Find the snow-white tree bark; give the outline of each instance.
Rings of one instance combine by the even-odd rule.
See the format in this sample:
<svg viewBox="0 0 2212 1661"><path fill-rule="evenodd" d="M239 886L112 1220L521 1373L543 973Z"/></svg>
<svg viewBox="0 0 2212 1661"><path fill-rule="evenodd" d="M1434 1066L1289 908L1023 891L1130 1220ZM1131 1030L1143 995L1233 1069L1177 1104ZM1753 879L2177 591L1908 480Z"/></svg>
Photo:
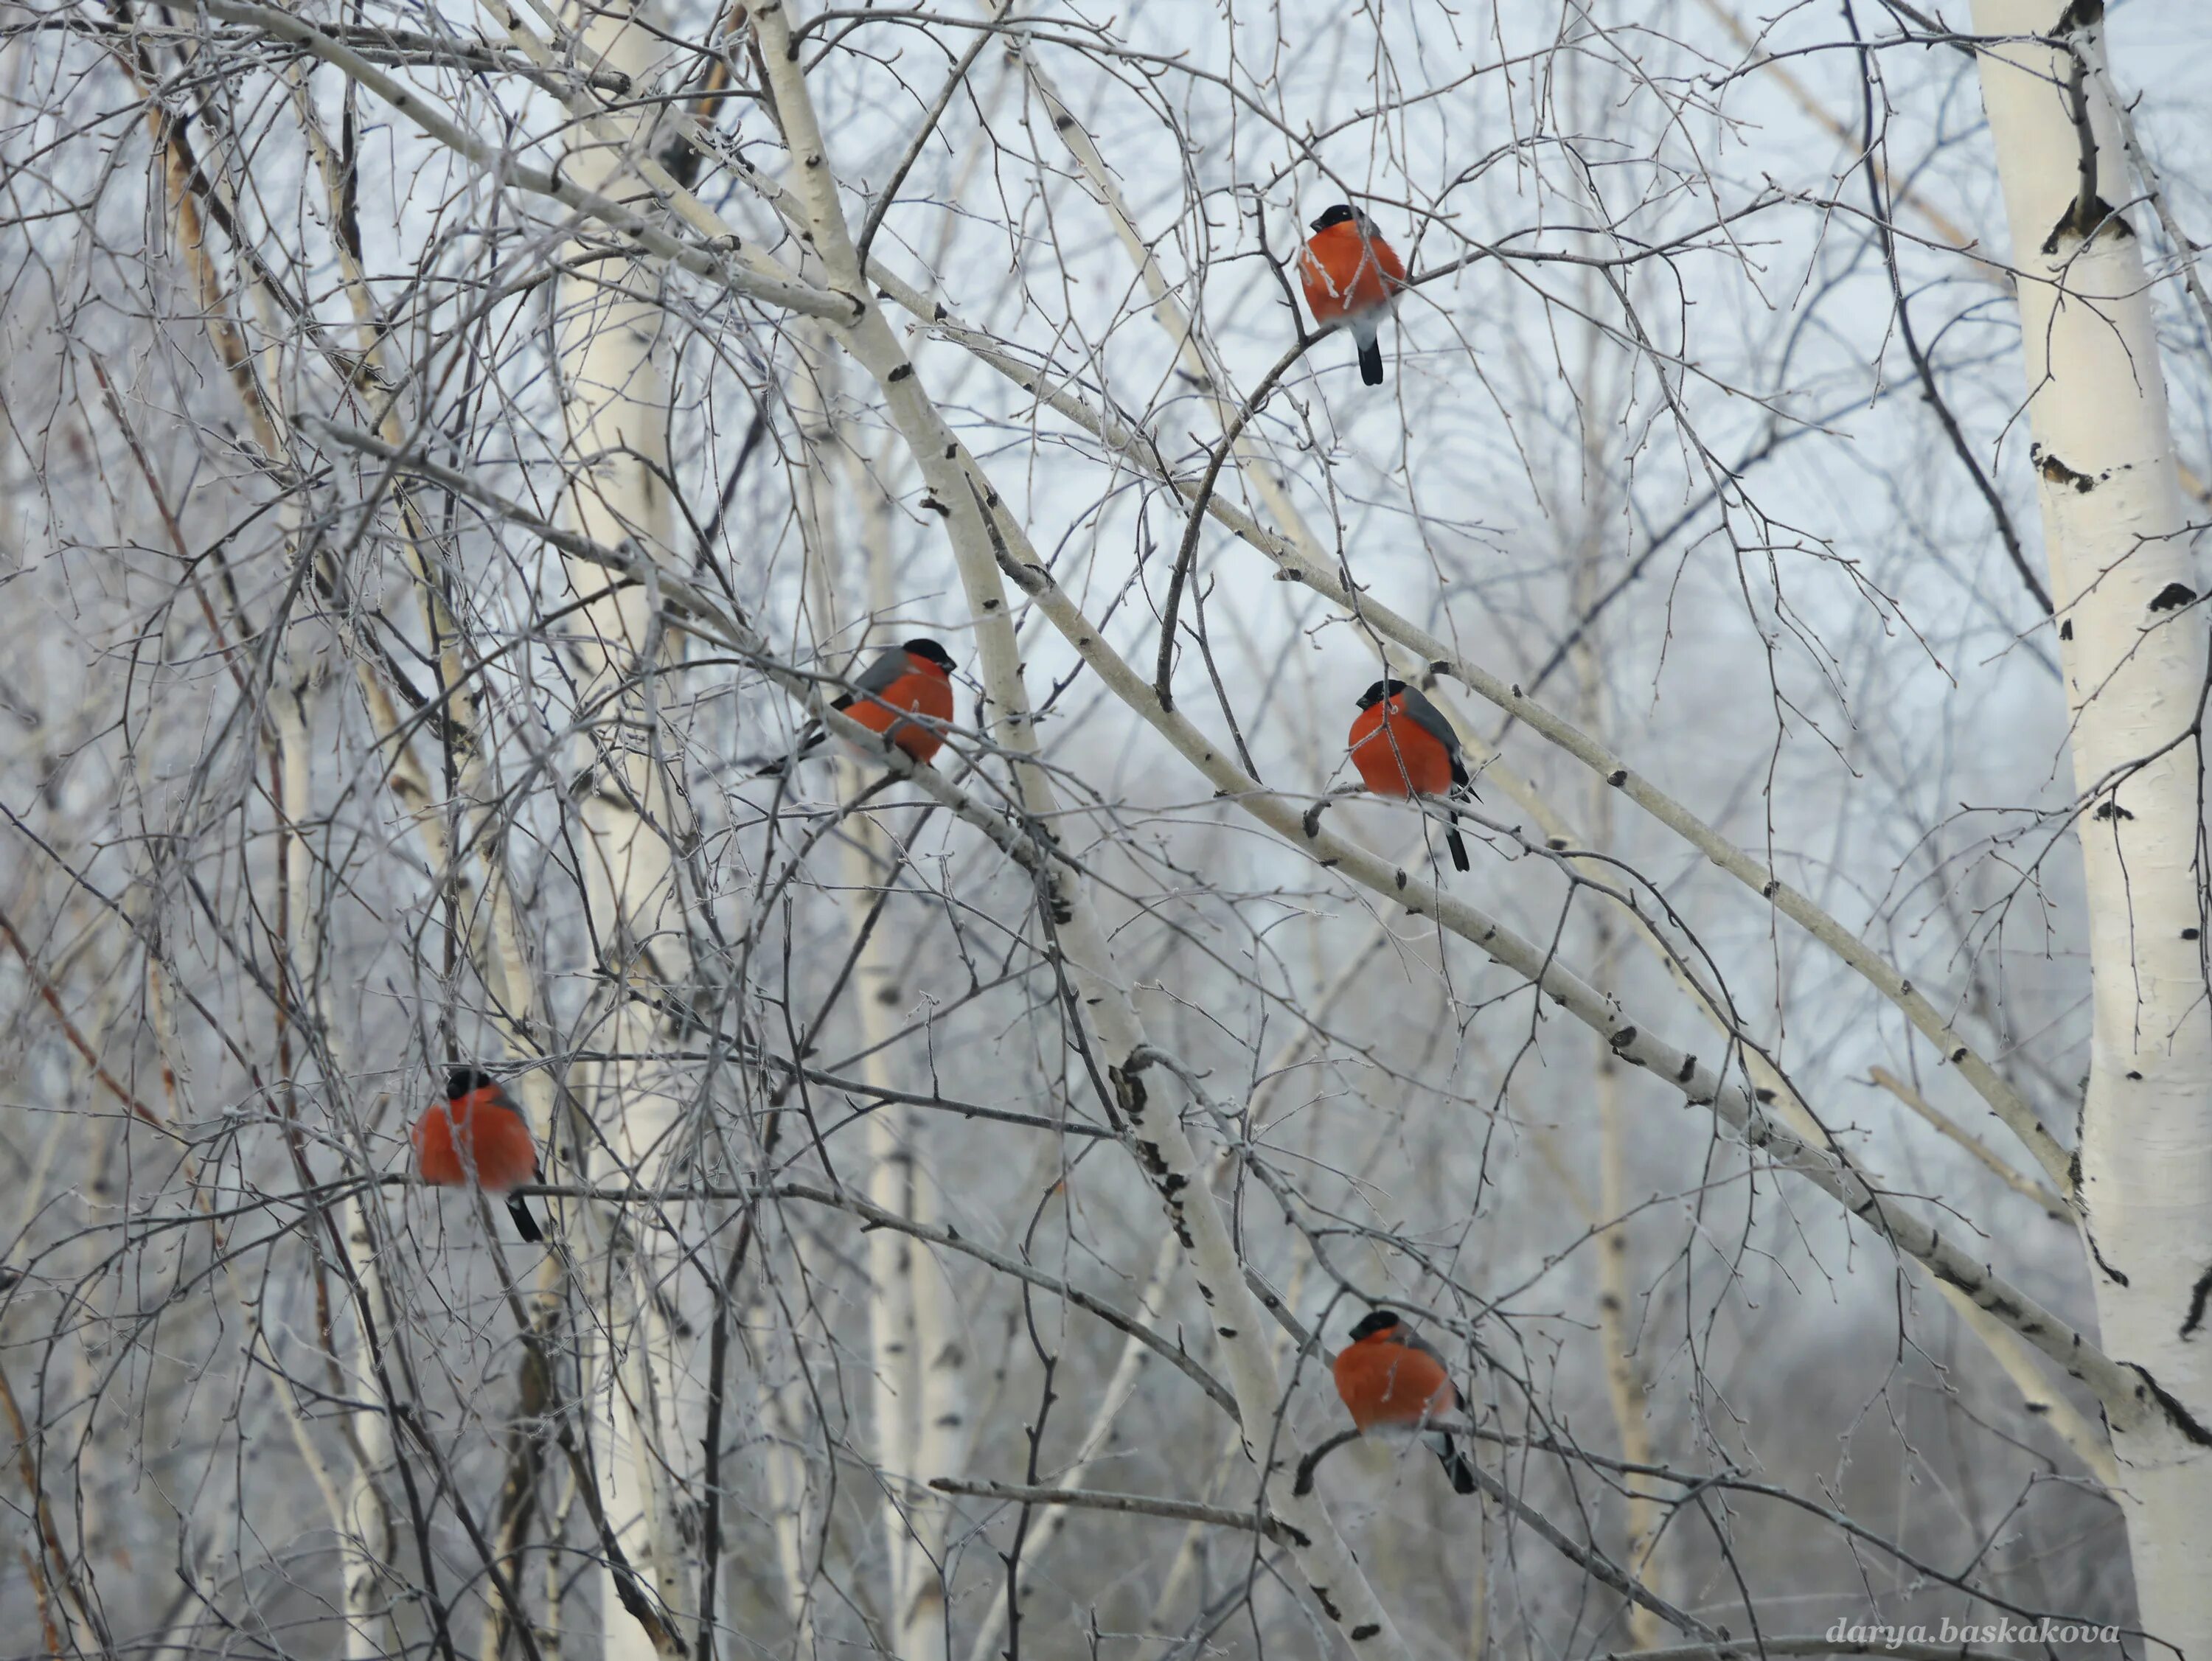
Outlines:
<svg viewBox="0 0 2212 1661"><path fill-rule="evenodd" d="M941 1267L918 1241L889 1229L868 1235L873 1449L883 1491L878 1506L893 1652L911 1661L927 1661L945 1652L945 1596L940 1570L951 1512L946 1500L927 1487L926 1477L957 1470L967 1428L963 1401L966 1358ZM842 425L837 402L839 351L824 328L810 323L798 330L805 347L789 393L803 447L803 470L793 487L809 563L810 607L816 638L850 655L854 674L902 636L888 627L872 638L869 621L890 619L897 604L887 505ZM896 1089L894 1015L908 1002L897 974L901 927L882 915L894 902L898 852L875 813L859 810L846 821L842 852L849 922L856 951L851 992L864 1082L880 1090ZM927 1223L936 1222L930 1174L916 1157L917 1118L905 1105L886 1100L868 1118L868 1197L873 1204ZM836 745L832 756L839 800L855 802L874 773L848 746ZM859 547L859 582L843 550L848 540ZM850 525L838 509L848 501L856 508ZM864 611L846 599L861 596Z"/></svg>
<svg viewBox="0 0 2212 1661"><path fill-rule="evenodd" d="M793 1661L815 1661L817 1641L813 1609L816 1567L808 1555L813 1545L814 1502L804 1449L806 1438L805 1395L799 1379L796 1347L776 1346L767 1354L761 1390L758 1410L766 1442L767 1499L787 1618L791 1627ZM764 1300L752 1306L750 1323L757 1330L774 1331L774 1310Z"/></svg>
<svg viewBox="0 0 2212 1661"><path fill-rule="evenodd" d="M345 1464L343 1495L334 1506L340 1532L346 1655L354 1661L387 1655L396 1638L388 1612L392 1603L390 1501L382 1489L393 1454L390 1415L383 1410L354 1415L347 1437L353 1457ZM328 1026L317 994L322 982L323 942L313 890L314 853L299 831L312 821L312 765L303 688L296 682L276 691L270 712L283 783L282 801L287 857L281 862L287 887L284 908L294 942L293 973L311 1031ZM348 1324L355 1341L350 1367L356 1397L374 1403L384 1395L371 1357L378 1319L389 1306L369 1210L374 1197L355 1194L339 1208L339 1226L359 1303ZM279 1371L281 1400L296 1424L301 1417L289 1380ZM327 1485L319 1456L309 1454L311 1464Z"/></svg>
<svg viewBox="0 0 2212 1661"><path fill-rule="evenodd" d="M2094 0L1974 0L1981 79L2016 269L2033 451L2064 670L2087 906L2094 1026L2081 1131L2081 1209L2106 1349L2153 1387L2156 1409L2112 1426L2143 1628L2192 1653L2212 1640L2212 1332L2205 1324L2212 1275L2212 1001L2208 1003L2202 737L2208 646L2199 573L2179 487L2162 367L2139 237L2122 210L2134 199L2103 64L2103 6Z"/></svg>
<svg viewBox="0 0 2212 1661"><path fill-rule="evenodd" d="M921 1480L912 1488L906 1512L913 1538L907 1597L900 1616L899 1654L924 1661L949 1661L949 1553L954 1516L950 1499L927 1486L930 1477L964 1470L973 1434L969 1382L971 1355L948 1264L917 1242L912 1270L915 1320L914 1467ZM944 1209L933 1171L909 1148L909 1215L925 1227L943 1227Z"/></svg>
<svg viewBox="0 0 2212 1661"><path fill-rule="evenodd" d="M584 1102L622 1177L652 1181L671 1165L678 1105L648 1060L666 1034L682 1026L668 1007L689 997L689 944L675 852L689 809L672 785L655 675L670 651L655 592L641 584L610 595L604 568L568 561L571 593L591 596L574 636L579 709L604 703L619 719L594 718L577 810L587 912L601 987L588 1043L618 1058L591 1067ZM579 1212L609 1294L609 1333L593 1382L594 1434L605 1448L605 1507L626 1555L649 1577L682 1641L694 1589L682 1536L680 1471L697 1443L681 1351L691 1340L672 1315L683 1282L650 1223L596 1209ZM665 561L672 544L673 512L668 492L668 397L656 262L598 263L589 245L577 244L578 264L558 285L557 345L568 426L567 523L607 547L637 545ZM618 201L638 192L639 157L651 140L649 125L635 123L580 131L562 172L586 189ZM642 82L658 50L641 7L591 8L574 25L588 63ZM645 1628L623 1611L610 1572L602 1591L607 1658L620 1661L656 1653ZM607 1169L595 1148L579 1150L584 1169Z"/></svg>

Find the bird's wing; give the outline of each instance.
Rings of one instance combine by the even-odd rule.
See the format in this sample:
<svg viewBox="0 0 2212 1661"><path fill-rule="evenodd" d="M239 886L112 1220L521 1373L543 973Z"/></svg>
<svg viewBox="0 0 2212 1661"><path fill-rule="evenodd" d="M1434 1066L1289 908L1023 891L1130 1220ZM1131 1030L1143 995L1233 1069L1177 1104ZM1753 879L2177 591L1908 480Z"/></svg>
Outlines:
<svg viewBox="0 0 2212 1661"><path fill-rule="evenodd" d="M1437 1348L1419 1334L1409 1330L1401 1324L1397 1335L1403 1345L1435 1361L1443 1371L1451 1386L1455 1405L1464 1410L1464 1399L1451 1373L1449 1361Z"/></svg>
<svg viewBox="0 0 2212 1661"><path fill-rule="evenodd" d="M1424 1355L1443 1365L1446 1365L1446 1358L1437 1349L1423 1337L1401 1322L1393 1337L1394 1340L1403 1346Z"/></svg>
<svg viewBox="0 0 2212 1661"><path fill-rule="evenodd" d="M1455 731L1442 712L1416 688L1407 686L1402 695L1402 707L1406 715L1417 725L1439 741L1451 756L1457 772L1464 772L1460 759L1460 742Z"/></svg>
<svg viewBox="0 0 2212 1661"><path fill-rule="evenodd" d="M848 708L857 700L887 690L911 669L908 656L902 648L893 647L880 653L854 681L855 692L841 697L831 706L839 709Z"/></svg>

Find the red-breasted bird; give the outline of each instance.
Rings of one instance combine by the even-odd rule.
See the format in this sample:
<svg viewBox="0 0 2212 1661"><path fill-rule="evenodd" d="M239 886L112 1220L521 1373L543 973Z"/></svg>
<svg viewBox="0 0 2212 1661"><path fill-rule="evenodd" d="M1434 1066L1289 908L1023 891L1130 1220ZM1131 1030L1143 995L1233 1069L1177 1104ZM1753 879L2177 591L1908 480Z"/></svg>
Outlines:
<svg viewBox="0 0 2212 1661"><path fill-rule="evenodd" d="M1397 679L1376 682L1361 695L1348 738L1352 759L1367 790L1377 795L1443 798L1449 816L1450 799L1472 794L1457 736L1447 719L1419 690ZM1458 832L1447 820L1446 842L1455 869L1469 870L1468 855Z"/></svg>
<svg viewBox="0 0 2212 1661"><path fill-rule="evenodd" d="M855 692L840 697L830 706L873 732L888 735L891 742L918 762L928 763L942 746L945 729L954 718L953 659L936 640L916 637L879 654L854 682ZM819 746L826 734L819 725L811 725L801 737L792 759L795 761ZM779 763L764 770L770 773L782 771L787 763Z"/></svg>
<svg viewBox="0 0 2212 1661"><path fill-rule="evenodd" d="M1376 1429L1413 1428L1442 1461L1457 1494L1474 1494L1478 1485L1474 1470L1448 1432L1426 1428L1435 1419L1464 1416L1464 1400L1449 1376L1442 1355L1394 1312L1376 1309L1361 1319L1351 1331L1350 1340L1332 1367L1336 1388L1356 1427L1364 1433Z"/></svg>
<svg viewBox="0 0 2212 1661"><path fill-rule="evenodd" d="M1310 222L1314 233L1304 246L1299 264L1304 297L1317 326L1342 324L1357 343L1362 379L1368 385L1381 385L1385 377L1378 336L1379 324L1407 283L1404 264L1365 213L1340 203Z"/></svg>
<svg viewBox="0 0 2212 1661"><path fill-rule="evenodd" d="M418 1174L427 1185L465 1186L472 1182L487 1192L501 1195L522 1240L533 1244L542 1241L542 1233L522 1197L510 1191L538 1178L538 1154L524 1114L496 1081L478 1069L460 1065L448 1070L445 1100L430 1106L414 1125L411 1137Z"/></svg>

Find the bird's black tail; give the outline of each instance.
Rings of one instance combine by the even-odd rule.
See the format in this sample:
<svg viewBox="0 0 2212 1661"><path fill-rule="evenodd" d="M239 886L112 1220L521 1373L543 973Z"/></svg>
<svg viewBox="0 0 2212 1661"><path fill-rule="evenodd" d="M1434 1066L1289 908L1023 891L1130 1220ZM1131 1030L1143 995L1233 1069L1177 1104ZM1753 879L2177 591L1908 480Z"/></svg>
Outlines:
<svg viewBox="0 0 2212 1661"><path fill-rule="evenodd" d="M1363 382L1369 386L1382 385L1385 379L1382 356L1377 336L1371 335L1358 343L1358 361Z"/></svg>
<svg viewBox="0 0 2212 1661"><path fill-rule="evenodd" d="M1456 870L1464 872L1470 869L1468 853L1455 826L1456 815L1447 800L1445 807L1447 823L1447 845ZM1474 793L1461 764L1455 757L1454 763L1454 777L1450 799L1473 799Z"/></svg>
<svg viewBox="0 0 2212 1661"><path fill-rule="evenodd" d="M1465 1453L1458 1448L1449 1433L1435 1432L1426 1439L1430 1446L1435 1450L1451 1480L1455 1493L1462 1496L1477 1492L1478 1485L1474 1471Z"/></svg>
<svg viewBox="0 0 2212 1661"><path fill-rule="evenodd" d="M511 1193L506 1198L506 1207L521 1239L526 1243L536 1244L542 1243L544 1237L541 1229L529 1209L523 1196Z"/></svg>

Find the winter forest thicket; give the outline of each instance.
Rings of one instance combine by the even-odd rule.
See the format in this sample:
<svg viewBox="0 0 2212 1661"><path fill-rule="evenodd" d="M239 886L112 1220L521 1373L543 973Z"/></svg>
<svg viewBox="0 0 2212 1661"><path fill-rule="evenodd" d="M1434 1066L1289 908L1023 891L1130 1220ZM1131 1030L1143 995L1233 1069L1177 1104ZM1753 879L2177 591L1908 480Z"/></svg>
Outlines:
<svg viewBox="0 0 2212 1661"><path fill-rule="evenodd" d="M2211 17L2148 0L0 0L0 1649L9 1656L1195 1661L1200 1657L1579 1661L1595 1657L2212 1655L2212 1015L2203 752L2208 642L2197 532L2212 514ZM1467 794L1392 797L1419 764L1463 763ZM1346 249L1382 307L1331 298Z"/></svg>

